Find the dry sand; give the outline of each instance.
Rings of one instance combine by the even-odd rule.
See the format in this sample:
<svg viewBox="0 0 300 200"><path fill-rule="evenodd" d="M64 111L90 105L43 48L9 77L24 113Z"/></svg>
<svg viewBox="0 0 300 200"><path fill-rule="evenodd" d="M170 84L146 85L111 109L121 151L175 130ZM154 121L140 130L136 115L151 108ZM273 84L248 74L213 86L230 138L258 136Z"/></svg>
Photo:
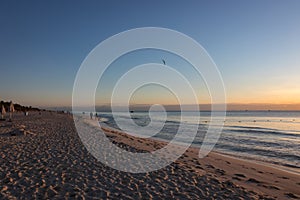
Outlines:
<svg viewBox="0 0 300 200"><path fill-rule="evenodd" d="M127 173L115 170L99 162L86 150L77 134L72 117L68 115L46 112L40 113L29 113L29 116L16 115L12 122L0 122L0 199L60 199L64 198L95 199L207 199L300 199L300 178L299 174L289 172L264 164L233 158L212 151L205 159L199 159L197 155L198 151L196 148L190 148L179 160L167 167L157 171L140 174ZM133 152L148 151L161 148L165 143L149 139L136 138L114 130L106 129L106 134L115 145Z"/></svg>

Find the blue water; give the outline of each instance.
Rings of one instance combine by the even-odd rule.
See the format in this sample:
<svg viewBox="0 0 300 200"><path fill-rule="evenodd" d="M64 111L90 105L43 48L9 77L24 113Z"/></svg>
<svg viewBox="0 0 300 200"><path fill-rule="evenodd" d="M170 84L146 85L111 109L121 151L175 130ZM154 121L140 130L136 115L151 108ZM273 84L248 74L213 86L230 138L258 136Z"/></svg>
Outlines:
<svg viewBox="0 0 300 200"><path fill-rule="evenodd" d="M294 168L300 169L300 112L256 112L250 111L248 112L228 112L225 120L223 129L220 138L214 148L214 150L232 155L269 162ZM197 113L193 112L188 112L184 113L184 121L181 123L181 112L168 112L166 121L159 113L152 116L151 120L154 125L164 122L162 130L152 137L169 141L173 139L180 124L188 127L189 124L198 125L198 131L193 143L194 146L200 147L207 130L210 119L210 112L201 112L200 123L197 120ZM150 122L150 118L148 112L136 112L131 114L131 119L138 125L142 127L147 126ZM114 119L110 113L100 113L101 118L100 123L104 123L109 126L119 129ZM126 123L130 119L123 113L118 113L115 117L116 120L121 120ZM180 142L185 142L185 138L180 138ZM147 132L140 132L139 134L147 135Z"/></svg>

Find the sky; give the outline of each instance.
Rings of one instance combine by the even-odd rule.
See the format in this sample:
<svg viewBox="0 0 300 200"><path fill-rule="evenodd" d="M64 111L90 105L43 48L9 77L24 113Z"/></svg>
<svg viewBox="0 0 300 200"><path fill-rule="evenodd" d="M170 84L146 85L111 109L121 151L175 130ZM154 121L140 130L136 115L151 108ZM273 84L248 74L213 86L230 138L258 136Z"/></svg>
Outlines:
<svg viewBox="0 0 300 200"><path fill-rule="evenodd" d="M183 33L194 39L203 46L216 64L223 78L228 103L247 104L300 104L300 1L294 0L281 1L275 0L251 1L121 1L13 1L0 1L0 100L12 100L21 104L41 107L52 106L70 106L72 102L72 95L73 85L78 69L85 58L98 44L111 36L130 29L142 27L162 27L172 29ZM142 51L130 54L125 58L121 58L111 65L111 71L104 78L104 83L99 85L96 96L96 101L99 105L109 102L109 91L124 67L147 62L161 62L161 57L167 58L168 65L179 67L192 80L191 66L183 64L183 60L167 53ZM136 104L149 103L176 103L176 98L166 90L154 86L141 89L133 95L131 102ZM205 86L199 78L199 85L195 82L198 94L204 98L198 103L208 103L210 98L206 98ZM153 98L158 95L162 98Z"/></svg>

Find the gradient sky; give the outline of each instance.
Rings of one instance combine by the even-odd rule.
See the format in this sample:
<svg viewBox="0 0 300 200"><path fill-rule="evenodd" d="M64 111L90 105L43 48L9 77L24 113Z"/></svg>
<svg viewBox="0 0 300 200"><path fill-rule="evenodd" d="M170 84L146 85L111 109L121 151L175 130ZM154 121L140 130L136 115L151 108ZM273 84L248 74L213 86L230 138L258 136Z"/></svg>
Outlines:
<svg viewBox="0 0 300 200"><path fill-rule="evenodd" d="M0 100L11 100L25 105L42 106L66 106L71 105L72 88L77 71L85 57L98 43L115 34L132 28L152 26L169 28L182 32L198 41L208 52L219 68L224 80L229 103L300 103L300 0L277 1L273 0L255 1L128 1L55 1L12 1L0 1L0 67L1 71L0 86ZM140 59L138 63L146 60Z"/></svg>

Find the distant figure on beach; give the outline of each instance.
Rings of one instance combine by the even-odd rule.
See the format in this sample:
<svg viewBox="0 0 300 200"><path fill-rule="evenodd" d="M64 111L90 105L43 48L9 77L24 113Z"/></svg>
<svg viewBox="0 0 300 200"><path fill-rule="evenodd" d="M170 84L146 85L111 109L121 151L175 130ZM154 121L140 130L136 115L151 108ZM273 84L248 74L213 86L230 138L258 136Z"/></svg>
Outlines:
<svg viewBox="0 0 300 200"><path fill-rule="evenodd" d="M14 106L11 100L10 103L9 110L10 114L10 118L9 121L12 121L13 112L15 112Z"/></svg>
<svg viewBox="0 0 300 200"><path fill-rule="evenodd" d="M98 114L96 112L95 117L96 121L98 118Z"/></svg>
<svg viewBox="0 0 300 200"><path fill-rule="evenodd" d="M24 116L28 116L28 111L24 110Z"/></svg>
<svg viewBox="0 0 300 200"><path fill-rule="evenodd" d="M5 117L6 111L4 105L2 105L1 112L1 119L4 120L4 115Z"/></svg>
<svg viewBox="0 0 300 200"><path fill-rule="evenodd" d="M92 120L93 116L93 113L91 111L90 113L90 117Z"/></svg>
<svg viewBox="0 0 300 200"><path fill-rule="evenodd" d="M163 64L166 65L166 63L164 59L162 59Z"/></svg>

